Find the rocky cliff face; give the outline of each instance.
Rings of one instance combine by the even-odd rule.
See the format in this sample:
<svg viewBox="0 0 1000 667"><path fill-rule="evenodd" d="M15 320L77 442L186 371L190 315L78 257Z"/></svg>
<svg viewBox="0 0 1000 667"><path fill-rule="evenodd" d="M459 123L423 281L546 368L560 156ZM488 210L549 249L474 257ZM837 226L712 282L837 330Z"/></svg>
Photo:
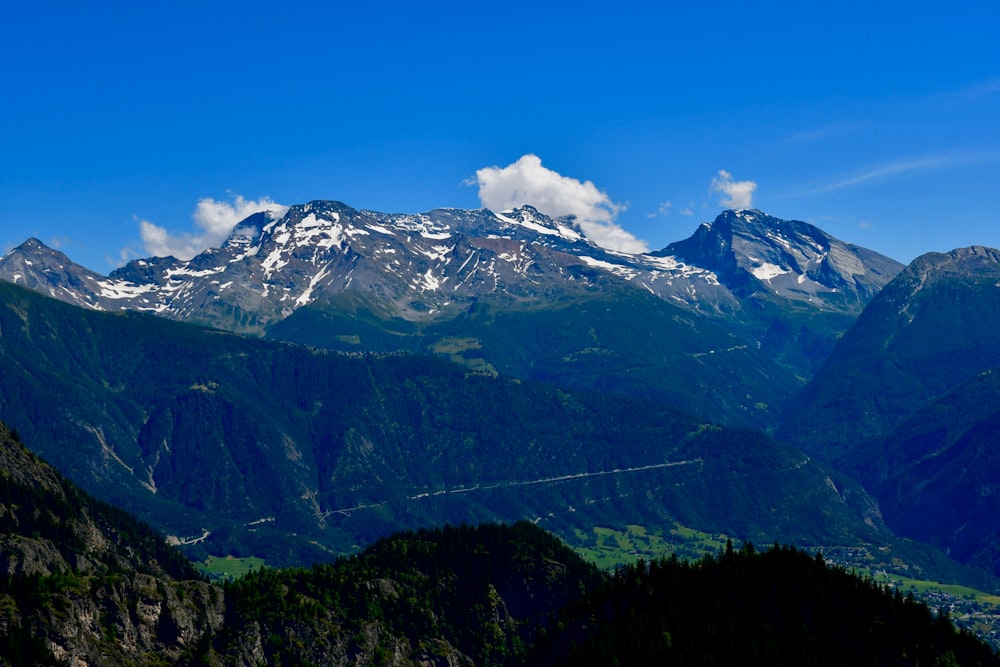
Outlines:
<svg viewBox="0 0 1000 667"><path fill-rule="evenodd" d="M211 633L223 627L225 608L222 591L200 580L182 555L168 548L155 532L115 509L87 497L27 451L4 426L0 425L0 632L7 640L2 654L17 664L53 660L72 665L145 664L161 660L179 660Z"/></svg>
<svg viewBox="0 0 1000 667"><path fill-rule="evenodd" d="M565 545L529 524L414 533L385 540L353 559L305 570L264 570L225 589L200 579L178 552L164 545L163 538L120 511L90 499L29 453L0 423L0 607L0 665L200 665L250 667L265 664L452 666L497 663L502 656L523 655L539 624L601 579L597 571L574 555Z"/></svg>
<svg viewBox="0 0 1000 667"><path fill-rule="evenodd" d="M720 281L742 297L764 292L792 301L813 302L817 305L858 313L864 305L902 269L902 265L873 251L840 241L812 225L801 221L779 219L757 210L738 210L721 213L714 222L702 224L690 238L673 244L656 254L675 257L693 265L713 271Z"/></svg>

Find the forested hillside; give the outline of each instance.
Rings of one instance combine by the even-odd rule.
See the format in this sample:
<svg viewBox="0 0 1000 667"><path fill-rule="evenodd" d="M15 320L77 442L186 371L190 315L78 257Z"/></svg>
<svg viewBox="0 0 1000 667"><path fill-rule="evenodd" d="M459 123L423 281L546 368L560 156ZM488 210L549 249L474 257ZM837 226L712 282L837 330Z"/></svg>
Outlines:
<svg viewBox="0 0 1000 667"><path fill-rule="evenodd" d="M1000 521L997 516L1000 433L997 411L1000 386L996 374L1000 363L1000 250L975 246L944 253L929 253L916 259L872 300L853 327L847 332L815 378L791 402L780 435L860 481L878 500L885 520L897 534L931 543L955 558L994 575L1000 574Z"/></svg>
<svg viewBox="0 0 1000 667"><path fill-rule="evenodd" d="M924 604L838 568L830 568L818 553L814 558L792 547L775 546L760 554L748 543L737 551L730 546L724 553L695 562L661 560L624 567L565 618L540 655L556 664L597 666L665 664L688 665L985 665L1000 664L996 654L966 631L958 632L945 614L934 615Z"/></svg>
<svg viewBox="0 0 1000 667"><path fill-rule="evenodd" d="M0 290L0 413L45 457L88 490L131 511L206 553L262 556L273 564L306 564L356 550L393 531L450 523L530 519L562 534L599 525L679 523L744 539L821 544L884 542L887 534L869 497L856 483L761 433L710 425L658 403L610 394L572 392L541 384L471 372L467 367L423 356L342 354L232 335L136 313L112 314L83 310L4 283Z"/></svg>
<svg viewBox="0 0 1000 667"><path fill-rule="evenodd" d="M93 664L171 664L184 658L188 645L218 628L223 621L222 591L202 581L182 553L166 545L161 534L122 511L86 495L29 452L4 425L0 424L0 656L10 665L30 665Z"/></svg>
<svg viewBox="0 0 1000 667"><path fill-rule="evenodd" d="M405 532L381 540L355 556L304 569L262 570L222 587L200 580L181 556L148 527L82 493L0 428L0 665L196 665L248 667L259 665L455 665L646 664L665 660L679 664L733 664L742 660L779 664L998 664L991 650L928 609L792 549L776 548L760 556L749 547L693 563L665 560L629 567L610 575L585 562L556 537L531 524L463 526Z"/></svg>

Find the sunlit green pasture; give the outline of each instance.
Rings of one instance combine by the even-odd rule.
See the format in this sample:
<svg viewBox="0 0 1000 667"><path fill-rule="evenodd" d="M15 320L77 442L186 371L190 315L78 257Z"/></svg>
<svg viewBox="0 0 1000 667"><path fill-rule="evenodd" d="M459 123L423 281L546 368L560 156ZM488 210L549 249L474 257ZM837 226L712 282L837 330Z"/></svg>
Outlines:
<svg viewBox="0 0 1000 667"><path fill-rule="evenodd" d="M232 556L221 557L209 556L206 560L195 564L196 568L212 580L228 580L241 578L251 571L260 569L265 566L265 561L257 557L249 557L239 558Z"/></svg>

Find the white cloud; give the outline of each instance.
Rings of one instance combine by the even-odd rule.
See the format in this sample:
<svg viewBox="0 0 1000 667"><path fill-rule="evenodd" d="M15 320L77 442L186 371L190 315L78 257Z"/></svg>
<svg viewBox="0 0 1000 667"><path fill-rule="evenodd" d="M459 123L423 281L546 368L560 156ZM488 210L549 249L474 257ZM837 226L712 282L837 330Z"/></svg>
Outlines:
<svg viewBox="0 0 1000 667"><path fill-rule="evenodd" d="M972 83L961 89L938 96L947 105L952 106L965 104L977 101L981 98L991 96L1000 92L1000 76L987 79Z"/></svg>
<svg viewBox="0 0 1000 667"><path fill-rule="evenodd" d="M872 125L868 123L837 123L795 133L779 141L784 144L800 144L827 141L845 136L854 135L871 129Z"/></svg>
<svg viewBox="0 0 1000 667"><path fill-rule="evenodd" d="M647 219L652 219L658 217L658 216L665 217L669 216L671 210L674 204L669 200L667 200L659 204L657 211L652 213L647 214Z"/></svg>
<svg viewBox="0 0 1000 667"><path fill-rule="evenodd" d="M956 169L975 165L1000 161L1000 152L992 151L957 151L909 157L867 166L853 172L839 176L830 180L804 187L791 196L805 196L829 192L908 176L912 174L931 173Z"/></svg>
<svg viewBox="0 0 1000 667"><path fill-rule="evenodd" d="M686 216L692 216L694 215L693 204L683 208L680 212L680 214Z"/></svg>
<svg viewBox="0 0 1000 667"><path fill-rule="evenodd" d="M717 176L712 179L710 191L723 194L726 198L720 200L720 205L726 208L737 209L746 209L752 207L752 196L757 187L757 183L753 181L734 181L731 174L724 170L719 170Z"/></svg>
<svg viewBox="0 0 1000 667"><path fill-rule="evenodd" d="M192 216L197 227L197 231L172 234L166 229L146 220L140 220L140 234L146 252L153 256L173 256L183 260L190 259L209 247L217 247L223 243L236 224L253 214L263 211L271 211L281 216L287 208L266 197L256 200L248 200L237 194L232 203L208 198L200 199Z"/></svg>
<svg viewBox="0 0 1000 667"><path fill-rule="evenodd" d="M575 216L577 222L588 238L605 248L631 253L648 252L648 246L616 223L616 217L626 206L614 202L590 181L583 182L560 174L543 166L540 157L527 153L508 167L486 167L476 171L476 179L468 184L478 184L479 198L483 206L493 211L502 211L525 205L531 205L550 217Z"/></svg>

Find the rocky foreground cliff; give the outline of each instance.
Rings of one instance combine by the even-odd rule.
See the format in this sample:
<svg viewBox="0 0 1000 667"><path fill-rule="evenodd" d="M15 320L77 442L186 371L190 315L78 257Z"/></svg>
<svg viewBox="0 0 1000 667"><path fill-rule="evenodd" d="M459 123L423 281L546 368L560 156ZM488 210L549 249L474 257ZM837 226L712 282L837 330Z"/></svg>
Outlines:
<svg viewBox="0 0 1000 667"><path fill-rule="evenodd" d="M0 665L205 665L320 664L463 665L504 663L504 656L524 656L538 628L560 608L600 582L602 575L554 538L528 524L423 532L380 543L356 558L306 570L268 570L224 588L207 582L157 533L120 510L91 499L23 447L15 434L0 424Z"/></svg>

